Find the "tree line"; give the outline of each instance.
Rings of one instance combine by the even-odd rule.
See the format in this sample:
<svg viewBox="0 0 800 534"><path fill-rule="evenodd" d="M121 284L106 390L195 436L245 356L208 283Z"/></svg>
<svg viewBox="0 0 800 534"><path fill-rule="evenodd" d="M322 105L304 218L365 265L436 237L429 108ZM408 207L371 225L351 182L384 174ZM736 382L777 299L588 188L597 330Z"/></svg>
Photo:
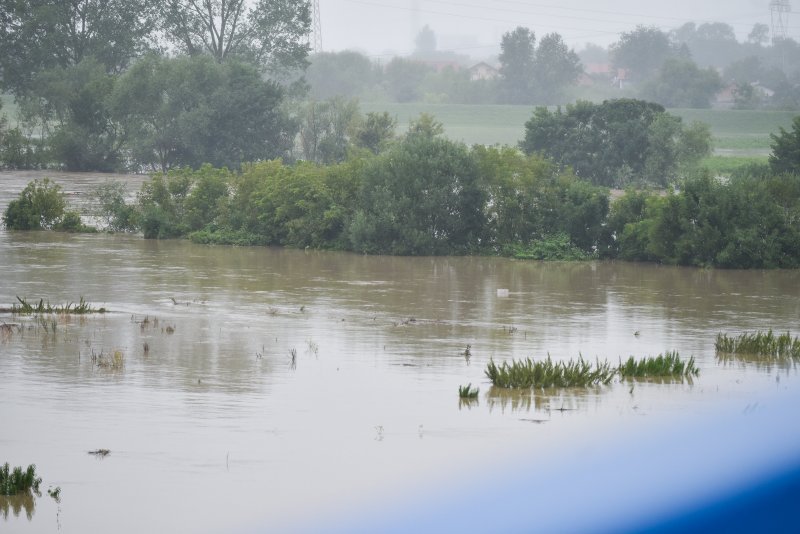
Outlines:
<svg viewBox="0 0 800 534"><path fill-rule="evenodd" d="M184 168L153 176L137 194L134 202L127 202L123 183L108 183L96 191L96 213L105 223L105 230L141 232L145 238L186 238L205 244L268 245L346 250L372 254L417 255L484 254L554 260L599 258L732 268L800 267L800 117L796 118L791 131L782 130L775 136L770 164L747 167L728 179L719 179L700 167L665 190L631 189L612 202L609 189L578 177L571 169L537 153L528 154L511 147L469 147L442 137L442 125L424 114L378 155L366 149L351 150L344 162L326 165L303 162L288 165L278 159L245 164L239 172L205 165L196 170ZM31 182L18 199L11 202L2 219L9 229L87 230L76 213L66 210L60 187L46 180Z"/></svg>
<svg viewBox="0 0 800 534"><path fill-rule="evenodd" d="M290 96L300 94L309 49L305 39L310 27L309 3L304 0L223 0L199 3L192 0L78 0L67 2L0 0L0 88L13 96L17 109L17 127L0 124L0 155L6 167L26 168L61 167L71 170L165 170L174 166L198 166L204 163L236 167L245 161L285 156L293 145L297 127L288 105Z"/></svg>
<svg viewBox="0 0 800 534"><path fill-rule="evenodd" d="M706 108L711 106L717 93L726 87L733 87L730 105L739 109L800 109L800 71L794 66L800 63L800 44L790 38L769 40L769 28L756 23L745 42L738 41L733 28L725 23L703 23L698 25L690 22L670 31L643 25L624 33L608 49L588 43L579 53L569 48L557 32L538 37L531 28L519 27L502 35L499 56L484 60L498 69L489 79L474 78L468 68L477 61L449 51L437 51L434 31L427 27L419 33L416 50L407 57L396 57L383 64L355 51L330 52L313 55L306 73L312 97L324 100L335 96L354 97L371 101L415 102L467 104L518 104L541 105L565 104L581 97L597 101L620 97L639 98L676 108Z"/></svg>

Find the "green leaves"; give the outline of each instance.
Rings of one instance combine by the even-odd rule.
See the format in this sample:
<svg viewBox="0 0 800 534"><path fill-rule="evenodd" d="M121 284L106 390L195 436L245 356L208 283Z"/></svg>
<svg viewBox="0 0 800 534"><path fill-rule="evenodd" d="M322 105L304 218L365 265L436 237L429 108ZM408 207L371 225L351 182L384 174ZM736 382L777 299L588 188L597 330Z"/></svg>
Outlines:
<svg viewBox="0 0 800 534"><path fill-rule="evenodd" d="M41 482L41 478L36 476L35 465L31 464L24 471L23 468L18 466L11 470L10 465L6 462L0 469L0 495L9 496L24 492L31 491L38 492Z"/></svg>
<svg viewBox="0 0 800 534"><path fill-rule="evenodd" d="M64 214L66 203L61 187L45 177L43 180L35 180L29 183L20 194L19 198L10 202L3 216L3 222L7 228L18 230L37 230L54 228L60 221Z"/></svg>
<svg viewBox="0 0 800 534"><path fill-rule="evenodd" d="M616 99L597 104L579 101L563 110L550 111L546 108L537 108L526 124L525 138L519 146L527 154L539 153L549 157L560 166L572 168L577 176L598 185L614 187L625 187L629 185L650 185L665 186L677 178L679 170L691 169L710 149L710 133L696 124L685 130L680 119L669 114L659 104L631 99Z"/></svg>
<svg viewBox="0 0 800 534"><path fill-rule="evenodd" d="M771 134L772 141L772 153L769 158L770 167L774 174L788 173L800 174L800 116L796 116L793 120L791 131L787 131L781 126L779 134Z"/></svg>

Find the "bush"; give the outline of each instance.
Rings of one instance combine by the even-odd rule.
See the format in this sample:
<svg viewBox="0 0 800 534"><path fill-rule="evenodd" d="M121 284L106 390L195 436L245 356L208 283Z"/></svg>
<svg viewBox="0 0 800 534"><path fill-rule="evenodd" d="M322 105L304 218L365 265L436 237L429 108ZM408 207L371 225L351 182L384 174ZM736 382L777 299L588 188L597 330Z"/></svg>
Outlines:
<svg viewBox="0 0 800 534"><path fill-rule="evenodd" d="M64 214L66 204L61 187L53 182L48 177L41 180L35 180L29 183L21 193L18 199L11 201L3 216L3 223L8 229L21 230L31 230L52 229L59 223Z"/></svg>

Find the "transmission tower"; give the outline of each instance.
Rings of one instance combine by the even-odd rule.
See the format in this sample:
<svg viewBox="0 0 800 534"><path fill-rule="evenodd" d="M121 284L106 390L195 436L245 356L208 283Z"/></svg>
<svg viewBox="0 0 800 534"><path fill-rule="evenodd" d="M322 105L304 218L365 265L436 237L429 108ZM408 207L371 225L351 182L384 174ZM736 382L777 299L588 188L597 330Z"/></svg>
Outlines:
<svg viewBox="0 0 800 534"><path fill-rule="evenodd" d="M791 11L790 0L771 0L770 5L772 38L773 44L776 40L787 39L787 33L789 14Z"/></svg>
<svg viewBox="0 0 800 534"><path fill-rule="evenodd" d="M312 14L312 31L310 36L309 34L309 44L313 53L318 53L322 52L322 40L321 21L319 4L319 0L311 0Z"/></svg>

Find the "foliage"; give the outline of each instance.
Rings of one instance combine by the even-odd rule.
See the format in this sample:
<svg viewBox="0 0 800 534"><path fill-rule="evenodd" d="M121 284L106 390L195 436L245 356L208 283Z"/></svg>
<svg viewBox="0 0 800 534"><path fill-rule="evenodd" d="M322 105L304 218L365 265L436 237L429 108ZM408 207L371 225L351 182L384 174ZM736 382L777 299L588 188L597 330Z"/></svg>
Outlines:
<svg viewBox="0 0 800 534"><path fill-rule="evenodd" d="M800 174L800 116L796 116L793 121L791 131L788 131L781 127L778 134L771 134L772 144L772 153L769 158L770 167L774 174L789 173Z"/></svg>
<svg viewBox="0 0 800 534"><path fill-rule="evenodd" d="M479 388L475 387L473 390L471 383L465 386L459 386L459 395L460 399L474 399L478 398L479 392Z"/></svg>
<svg viewBox="0 0 800 534"><path fill-rule="evenodd" d="M685 46L694 60L700 65L705 67L726 66L739 57L740 52L734 29L728 24L717 22L703 23L699 25L689 21L669 34L674 45Z"/></svg>
<svg viewBox="0 0 800 534"><path fill-rule="evenodd" d="M624 364L621 360L617 371L621 377L625 378L642 377L688 377L699 374L699 370L695 364L694 358L690 357L688 361L684 362L676 351L668 352L660 354L656 357L646 357L638 360L631 356Z"/></svg>
<svg viewBox="0 0 800 534"><path fill-rule="evenodd" d="M715 342L715 349L717 354L746 355L765 357L776 359L787 359L800 360L800 338L792 337L789 332L779 335L774 335L771 329L767 332L744 333L738 336L730 337L726 334L719 333Z"/></svg>
<svg viewBox="0 0 800 534"><path fill-rule="evenodd" d="M396 134L397 121L386 112L380 113L370 112L356 129L354 142L358 146L369 150L376 155L387 148L394 138Z"/></svg>
<svg viewBox="0 0 800 534"><path fill-rule="evenodd" d="M427 74L431 69L428 65L419 61L394 57L386 66L384 72L384 80L386 89L391 97L397 102L409 102L417 100L422 96L421 91L421 85Z"/></svg>
<svg viewBox="0 0 800 534"><path fill-rule="evenodd" d="M142 185L142 189L137 195L137 223L145 238L152 239L158 239L184 236L188 230L188 222L186 218L186 199L192 186L193 176L189 173L178 171L166 175L156 175Z"/></svg>
<svg viewBox="0 0 800 534"><path fill-rule="evenodd" d="M305 78L310 87L310 97L317 101L327 100L336 97L354 98L359 97L366 91L371 89L380 82L381 73L378 67L371 62L369 58L360 53L353 51L343 51L339 52L320 52L310 57L310 63L305 73Z"/></svg>
<svg viewBox="0 0 800 534"><path fill-rule="evenodd" d="M583 70L580 60L576 53L568 48L559 33L552 33L544 36L541 40L537 49L533 66L533 74L539 102L546 104L552 104L560 101L562 89L575 83Z"/></svg>
<svg viewBox="0 0 800 534"><path fill-rule="evenodd" d="M736 176L723 183L704 172L682 182L680 191L661 196L653 194L629 192L613 206L608 226L610 237L607 253L613 257L637 261L656 261L675 264L732 268L790 268L800 265L800 178L794 175Z"/></svg>
<svg viewBox="0 0 800 534"><path fill-rule="evenodd" d="M177 166L199 167L206 163L238 169L244 162L283 156L288 152L294 137L294 126L282 108L283 92L275 83L264 80L254 67L234 61L218 64L208 57L187 57L167 58L149 56L136 64L120 79L111 104L114 113L123 122L129 138L130 157L137 166L165 171Z"/></svg>
<svg viewBox="0 0 800 534"><path fill-rule="evenodd" d="M526 259L552 261L578 261L590 259L592 256L588 253L574 245L570 240L568 235L561 233L533 241L529 246L511 245L508 249L508 254L517 259Z"/></svg>
<svg viewBox="0 0 800 534"><path fill-rule="evenodd" d="M341 162L346 158L348 149L357 133L361 118L357 102L338 97L325 102L309 101L301 110L299 116L300 121L299 136L301 151L301 159L312 162L329 164Z"/></svg>
<svg viewBox="0 0 800 534"><path fill-rule="evenodd" d="M551 158L558 164L571 167L576 175L598 185L622 187L630 183L664 185L674 180L680 167L690 167L710 150L709 131L696 124L684 131L680 118L668 114L660 105L639 100L619 99L596 104L580 101L562 110L551 111L543 107L536 108L526 125L525 139L519 145L527 153L541 153Z"/></svg>
<svg viewBox="0 0 800 534"><path fill-rule="evenodd" d="M118 170L122 165L122 146L126 138L107 103L116 88L117 78L106 72L102 64L90 57L74 65L54 68L40 73L35 77L36 87L31 93L42 102L43 120L54 124L54 129L48 137L53 159L64 164L68 170L78 171L95 170L108 172Z"/></svg>
<svg viewBox="0 0 800 534"><path fill-rule="evenodd" d="M642 80L647 78L659 68L670 57L674 54L668 35L655 27L638 26L635 30L622 33L619 41L610 47L610 51L613 63L615 67L629 70L632 78L636 80Z"/></svg>
<svg viewBox="0 0 800 534"><path fill-rule="evenodd" d="M723 87L719 74L712 68L702 70L691 60L679 58L670 58L663 63L654 76L644 86L641 92L644 97L668 107L687 108L707 108L711 106L711 102L717 91Z"/></svg>
<svg viewBox="0 0 800 534"><path fill-rule="evenodd" d="M437 137L435 124L422 122L412 129L406 138L367 164L362 174L359 207L348 229L353 249L360 252L408 255L466 253L478 247L484 226L483 206L485 197L476 165L465 146Z"/></svg>
<svg viewBox="0 0 800 534"><path fill-rule="evenodd" d="M587 387L608 384L613 379L615 372L607 362L597 362L592 364L579 357L577 361L573 360L553 362L549 355L546 359L539 361L534 361L529 358L522 360L514 360L510 363L504 362L498 365L491 359L485 371L486 376L491 380L494 386L505 388L538 388L561 387Z"/></svg>
<svg viewBox="0 0 800 534"><path fill-rule="evenodd" d="M502 83L501 87L503 101L512 104L527 104L531 102L533 91L533 69L535 57L535 34L527 28L517 27L516 29L503 35L501 43L501 52L499 57L500 65L500 72Z"/></svg>
<svg viewBox="0 0 800 534"><path fill-rule="evenodd" d="M18 466L12 470L9 464L5 463L0 469L0 495L6 496L10 496L29 491L33 491L38 493L41 482L41 478L36 476L36 470L35 465L31 464L26 470Z"/></svg>
<svg viewBox="0 0 800 534"><path fill-rule="evenodd" d="M250 62L271 73L281 73L305 67L309 46L304 40L310 30L311 21L310 4L304 0L258 0L252 3L239 0L221 0L203 2L202 6L192 0L168 0L162 4L162 22L165 36L188 55L208 54L218 62L233 58Z"/></svg>
<svg viewBox="0 0 800 534"><path fill-rule="evenodd" d="M156 8L159 3L153 0L74 0L69 2L1 0L0 8L0 84L19 97L36 90L38 74L53 69L67 69L93 57L105 74L120 73L135 58L151 47L151 38L157 20Z"/></svg>
<svg viewBox="0 0 800 534"><path fill-rule="evenodd" d="M30 182L20 194L19 198L10 202L3 216L3 223L8 229L21 230L32 230L51 229L57 226L64 214L66 203L61 187L47 178Z"/></svg>
<svg viewBox="0 0 800 534"><path fill-rule="evenodd" d="M95 204L94 213L104 220L106 229L112 232L123 232L135 230L135 211L133 207L125 202L126 190L125 182L120 181L108 181L99 186L91 193Z"/></svg>
<svg viewBox="0 0 800 534"><path fill-rule="evenodd" d="M501 81L500 87L501 101L513 104L529 104L537 101L544 104L552 103L558 100L564 87L574 83L582 71L580 60L575 52L569 49L559 34L553 33L544 36L536 48L535 32L523 27L518 28L503 35L501 43L501 53L499 57Z"/></svg>

